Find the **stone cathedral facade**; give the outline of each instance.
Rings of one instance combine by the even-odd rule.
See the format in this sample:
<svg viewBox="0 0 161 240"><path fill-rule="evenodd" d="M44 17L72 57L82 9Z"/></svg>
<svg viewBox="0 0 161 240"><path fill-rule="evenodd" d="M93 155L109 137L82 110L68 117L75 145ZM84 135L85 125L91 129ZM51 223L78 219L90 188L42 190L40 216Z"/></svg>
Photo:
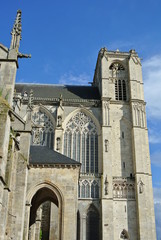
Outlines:
<svg viewBox="0 0 161 240"><path fill-rule="evenodd" d="M15 22L11 34L12 38L10 48L0 44L0 240L36 240L40 239L47 240L120 240L124 239L133 240L156 240L152 184L151 167L149 153L148 134L146 122L145 104L143 91L142 68L138 55L133 49L128 52L112 51L103 48L99 51L93 81L90 86L47 85L25 84L15 84L16 73L18 66L18 59L29 56L19 52L19 45L21 38L21 11L18 10Z"/></svg>

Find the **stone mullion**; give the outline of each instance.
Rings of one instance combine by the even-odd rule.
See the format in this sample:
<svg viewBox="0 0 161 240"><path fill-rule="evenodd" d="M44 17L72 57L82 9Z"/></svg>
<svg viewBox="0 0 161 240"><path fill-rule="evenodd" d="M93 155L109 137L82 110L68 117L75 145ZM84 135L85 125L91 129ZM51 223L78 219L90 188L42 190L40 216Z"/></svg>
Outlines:
<svg viewBox="0 0 161 240"><path fill-rule="evenodd" d="M122 96L122 100L124 100L123 87L123 80L121 80L121 86Z"/></svg>
<svg viewBox="0 0 161 240"><path fill-rule="evenodd" d="M89 181L89 198L91 198L91 185L92 187L91 181Z"/></svg>
<svg viewBox="0 0 161 240"><path fill-rule="evenodd" d="M48 132L49 136L49 146L48 147L52 146L51 145L51 132Z"/></svg>
<svg viewBox="0 0 161 240"><path fill-rule="evenodd" d="M94 156L94 160L93 158L94 164L93 162L94 166L94 173L96 173L95 170L96 161L95 148L95 135L93 135L93 146Z"/></svg>
<svg viewBox="0 0 161 240"><path fill-rule="evenodd" d="M80 146L79 151L80 163L82 163L82 130L80 133Z"/></svg>
<svg viewBox="0 0 161 240"><path fill-rule="evenodd" d="M91 173L91 133L89 133L89 173Z"/></svg>
<svg viewBox="0 0 161 240"><path fill-rule="evenodd" d="M78 143L77 139L78 141L77 133L75 133L75 155L76 159L74 160L78 161L77 154L77 147Z"/></svg>
<svg viewBox="0 0 161 240"><path fill-rule="evenodd" d="M86 160L87 152L87 134L85 134L85 143L84 156L84 172L86 172L86 164L87 158Z"/></svg>
<svg viewBox="0 0 161 240"><path fill-rule="evenodd" d="M47 132L45 132L45 146L47 146L47 136L48 136Z"/></svg>
<svg viewBox="0 0 161 240"><path fill-rule="evenodd" d="M71 149L70 153L71 151L71 156L70 156L73 160L73 135L74 135L72 130L70 137L71 137L71 147L70 151Z"/></svg>
<svg viewBox="0 0 161 240"><path fill-rule="evenodd" d="M66 147L66 151L68 157L69 155L68 156L68 151L69 139L69 133L67 131L66 136L66 144L67 142Z"/></svg>

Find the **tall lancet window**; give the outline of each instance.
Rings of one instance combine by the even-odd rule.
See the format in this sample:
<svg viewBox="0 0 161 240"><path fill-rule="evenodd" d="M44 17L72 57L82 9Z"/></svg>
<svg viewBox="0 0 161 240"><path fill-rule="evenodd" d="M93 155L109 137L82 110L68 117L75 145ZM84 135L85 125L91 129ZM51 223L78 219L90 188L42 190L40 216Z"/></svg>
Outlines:
<svg viewBox="0 0 161 240"><path fill-rule="evenodd" d="M98 138L96 126L92 119L84 113L83 112L79 112L73 116L69 121L66 126L65 132L64 135L64 154L69 157L81 163L81 172L84 173L98 173Z"/></svg>
<svg viewBox="0 0 161 240"><path fill-rule="evenodd" d="M39 110L35 111L34 111L32 115L32 130L31 145L39 145L46 146L52 149L53 148L54 132L54 126L51 120L46 114L46 113Z"/></svg>

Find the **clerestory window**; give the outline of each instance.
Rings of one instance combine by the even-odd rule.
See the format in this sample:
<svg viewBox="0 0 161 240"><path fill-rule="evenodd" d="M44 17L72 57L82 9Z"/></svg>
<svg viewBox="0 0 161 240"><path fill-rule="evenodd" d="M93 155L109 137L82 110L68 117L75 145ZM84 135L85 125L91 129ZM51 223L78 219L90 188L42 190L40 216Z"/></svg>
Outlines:
<svg viewBox="0 0 161 240"><path fill-rule="evenodd" d="M84 113L83 112L79 112L73 116L69 121L66 126L66 127L64 135L64 155L65 155L81 163L81 172L84 173L98 173L98 138L96 126L92 119Z"/></svg>

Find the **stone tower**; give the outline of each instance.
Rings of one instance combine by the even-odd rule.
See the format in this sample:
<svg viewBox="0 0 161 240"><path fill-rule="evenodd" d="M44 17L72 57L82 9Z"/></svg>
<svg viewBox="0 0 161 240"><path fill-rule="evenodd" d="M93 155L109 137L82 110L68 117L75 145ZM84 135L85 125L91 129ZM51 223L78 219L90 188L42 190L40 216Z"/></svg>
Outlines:
<svg viewBox="0 0 161 240"><path fill-rule="evenodd" d="M102 182L105 184L102 187L102 239L118 239L121 225L123 229L122 236L126 235L126 239L156 239L154 210L153 201L152 179L151 170L149 150L148 135L146 120L145 105L143 87L141 61L134 49L129 52L109 51L105 47L99 51L93 85L98 87L100 92L102 104L102 144L103 148L102 163ZM124 230L128 229L128 233Z"/></svg>
<svg viewBox="0 0 161 240"><path fill-rule="evenodd" d="M133 49L128 52L112 51L103 48L99 51L92 86L76 86L29 84L15 84L15 80L18 63L18 58L31 56L19 52L19 45L21 38L21 11L19 10L11 33L12 37L10 49L0 44L0 172L0 240L14 239L19 240L35 240L39 239L48 240L106 240L110 239L115 240L122 239L135 240L156 239L151 170L149 152L148 133L146 123L145 103L144 99L141 62L137 54Z"/></svg>

